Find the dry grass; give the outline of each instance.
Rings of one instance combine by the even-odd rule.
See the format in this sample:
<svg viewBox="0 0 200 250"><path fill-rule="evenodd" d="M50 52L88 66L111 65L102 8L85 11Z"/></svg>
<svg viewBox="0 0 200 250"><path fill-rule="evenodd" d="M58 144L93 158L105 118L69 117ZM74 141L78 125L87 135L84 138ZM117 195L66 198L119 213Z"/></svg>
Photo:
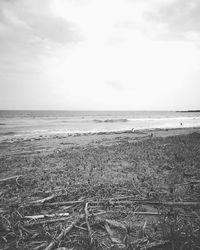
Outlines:
<svg viewBox="0 0 200 250"><path fill-rule="evenodd" d="M107 146L102 143L95 145L74 146L47 154L39 153L35 155L16 155L1 158L0 172L8 175L23 175L16 184L16 180L1 183L1 196L0 213L1 217L0 228L1 235L0 242L1 249L44 249L68 226L80 215L80 220L54 247L62 246L68 249L174 249L200 249L200 212L198 207L176 205L170 206L161 204L165 201L179 202L190 201L200 201L200 186L198 182L200 175L200 136L196 133L188 135L163 138L143 139L136 141L122 140ZM31 221L23 218L27 215L52 214L58 213L69 212L69 216L60 221L49 222L48 218ZM47 204L66 201L83 201L74 204L62 206L52 206ZM53 195L55 196L51 201L43 203L39 206L34 205L34 201ZM88 234L88 227L85 221L85 205L88 201L88 222L92 231ZM160 205L145 204L134 200L145 200L152 201L160 201ZM159 215L140 215L135 212L150 212L159 213ZM121 203L111 198L121 197ZM100 204L93 203L100 200ZM54 219L60 219L56 215Z"/></svg>

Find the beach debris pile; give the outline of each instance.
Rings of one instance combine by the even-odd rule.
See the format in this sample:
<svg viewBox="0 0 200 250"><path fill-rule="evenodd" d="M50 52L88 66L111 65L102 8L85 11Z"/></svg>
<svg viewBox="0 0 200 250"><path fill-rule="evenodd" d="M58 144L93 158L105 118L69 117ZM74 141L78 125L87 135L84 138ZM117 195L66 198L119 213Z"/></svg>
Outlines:
<svg viewBox="0 0 200 250"><path fill-rule="evenodd" d="M143 196L139 193L132 196L118 196L114 194L110 197L80 197L75 200L69 200L70 196L67 191L60 188L49 190L36 194L38 197L30 197L25 201L20 201L20 197L15 197L5 198L3 193L1 193L0 220L0 243L1 249L32 249L37 250L42 249L46 250L93 249L199 249L200 245L200 200L178 201L176 199L164 200L160 200ZM12 176L8 178L0 179L0 185L6 185L23 187L23 176ZM187 186L192 190L196 187L200 186L200 180L193 180L186 183L182 183L182 186ZM180 184L176 189L180 188Z"/></svg>
<svg viewBox="0 0 200 250"><path fill-rule="evenodd" d="M200 170L199 166L200 160L200 133L193 133L188 135L174 136L164 138L158 137L150 138L146 136L138 138L127 136L122 137L118 136L113 141L105 138L101 141L88 144L55 147L52 151L25 153L19 148L24 144L19 144L12 145L20 152L6 152L6 155L1 154L0 165L0 171L2 175L0 179L0 250L55 250L124 249L158 249L162 250L166 249L179 250L200 249Z"/></svg>

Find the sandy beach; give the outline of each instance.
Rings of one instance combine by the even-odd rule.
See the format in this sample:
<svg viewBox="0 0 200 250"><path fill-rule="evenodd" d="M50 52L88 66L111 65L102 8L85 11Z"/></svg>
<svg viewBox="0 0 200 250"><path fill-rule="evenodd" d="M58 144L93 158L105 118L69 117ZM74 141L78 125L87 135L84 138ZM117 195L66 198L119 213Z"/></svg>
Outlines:
<svg viewBox="0 0 200 250"><path fill-rule="evenodd" d="M165 206L158 207L154 205L144 204L137 204L127 205L133 198L137 200L148 200L159 202L199 202L200 196L200 185L199 181L200 175L200 128L194 128L182 129L164 129L137 131L130 133L115 133L74 136L55 135L51 137L41 137L26 139L21 138L9 141L5 141L0 144L0 153L1 193L0 211L2 216L0 228L2 235L0 242L2 249L45 249L52 241L52 237L62 231L63 227L60 221L53 224L44 229L48 224L41 224L30 227L24 217L30 215L59 213L65 211L69 212L70 217L69 225L73 218L83 213L84 209L79 205L75 204L58 207L49 206L34 207L34 202L53 195L53 203L59 202L84 201L102 201L113 198L121 197L128 203L122 206L118 205L102 209L97 206L90 207L88 211L93 214L104 211L106 215L90 218L91 230L102 234L102 224L97 220L112 220L122 224L126 229L115 230L108 222L104 230L107 234L102 241L105 245L114 249L129 249L128 246L144 247L155 242L161 242L160 249L177 249L187 243L194 247L199 247L199 208L195 211L192 206L187 207ZM62 239L59 244L67 249L105 249L101 248L78 248L78 243L86 237L85 244L92 236L87 234L87 224L82 223L69 234L67 239ZM157 213L161 211L165 214L165 223L158 219L157 216L139 215L133 213L136 212ZM20 229L16 227L17 223L26 229ZM31 208L22 208L28 204L32 204ZM5 179L13 176L20 176L13 179ZM183 219L178 213L184 214ZM133 197L126 199L122 197ZM169 212L170 216L166 217Z"/></svg>
<svg viewBox="0 0 200 250"><path fill-rule="evenodd" d="M82 0L0 0L0 250L200 250L200 69L200 1L162 0L126 0L96 1Z"/></svg>

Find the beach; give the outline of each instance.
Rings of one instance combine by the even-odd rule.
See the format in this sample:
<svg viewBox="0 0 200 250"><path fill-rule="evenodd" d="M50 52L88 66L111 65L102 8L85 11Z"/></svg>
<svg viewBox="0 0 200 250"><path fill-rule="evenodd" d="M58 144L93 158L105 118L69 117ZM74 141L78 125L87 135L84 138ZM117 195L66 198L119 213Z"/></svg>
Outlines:
<svg viewBox="0 0 200 250"><path fill-rule="evenodd" d="M91 1L85 0L0 0L0 250L200 250L200 83L200 1L162 0Z"/></svg>
<svg viewBox="0 0 200 250"><path fill-rule="evenodd" d="M176 245L175 249L185 242L189 242L195 246L199 245L199 208L195 211L192 205L188 207L164 206L159 207L154 205L144 204L128 204L133 200L144 200L160 202L199 202L200 194L200 186L199 182L200 172L200 128L180 128L176 129L157 129L109 133L103 133L82 135L78 134L71 136L61 135L41 136L33 138L21 138L0 142L0 163L1 179L6 181L0 181L1 189L1 203L0 207L2 216L8 219L1 221L1 233L6 238L1 238L1 246L7 249L44 249L51 243L53 235L61 221L50 224L46 234L42 229L46 223L33 226L28 225L29 221L22 218L28 215L47 214L69 212L70 216L69 225L73 218L83 213L84 209L79 205L78 201L89 202L105 201L104 207L92 206L88 210L90 214L97 214L105 211L104 215L90 218L91 230L101 234L103 229L96 228L97 220L114 220L126 227L129 225L131 232L127 236L123 230L112 229L111 225L106 227L107 236L101 241L110 247L114 244L116 249L128 249L127 246L137 241L138 246L146 246L151 243L159 242L163 243L159 249L172 249L172 244ZM83 223L68 236L68 240L60 240L60 245L68 248L75 246L73 233L77 235L76 239L77 243L84 237L91 239L91 235L87 233L87 224ZM72 202L72 206L67 205L46 207L45 203L40 207L34 207L34 203L52 195L50 202ZM139 213L157 213L161 211L169 221L162 224L157 216L141 215L133 214L137 211ZM118 197L127 203L105 208L107 199L116 199ZM168 213L177 214L179 221L166 216ZM116 242L109 236L109 226L115 236ZM169 229L169 224L173 228L176 241ZM16 223L20 223L25 230L16 228ZM184 214L186 219L184 223L179 213ZM39 234L34 238L30 237L34 232ZM22 208L28 204L33 204L28 208ZM129 237L129 244L124 238ZM18 177L9 180L13 175ZM191 233L187 235L187 230L191 230ZM32 232L26 232L26 228ZM148 238L148 243L144 240Z"/></svg>

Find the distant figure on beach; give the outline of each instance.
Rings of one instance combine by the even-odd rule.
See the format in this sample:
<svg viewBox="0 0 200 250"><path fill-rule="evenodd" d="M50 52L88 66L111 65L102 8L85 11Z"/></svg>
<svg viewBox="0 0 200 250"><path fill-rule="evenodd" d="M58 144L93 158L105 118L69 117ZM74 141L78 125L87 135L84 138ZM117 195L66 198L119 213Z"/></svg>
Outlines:
<svg viewBox="0 0 200 250"><path fill-rule="evenodd" d="M182 126L183 125L181 121L180 125Z"/></svg>

